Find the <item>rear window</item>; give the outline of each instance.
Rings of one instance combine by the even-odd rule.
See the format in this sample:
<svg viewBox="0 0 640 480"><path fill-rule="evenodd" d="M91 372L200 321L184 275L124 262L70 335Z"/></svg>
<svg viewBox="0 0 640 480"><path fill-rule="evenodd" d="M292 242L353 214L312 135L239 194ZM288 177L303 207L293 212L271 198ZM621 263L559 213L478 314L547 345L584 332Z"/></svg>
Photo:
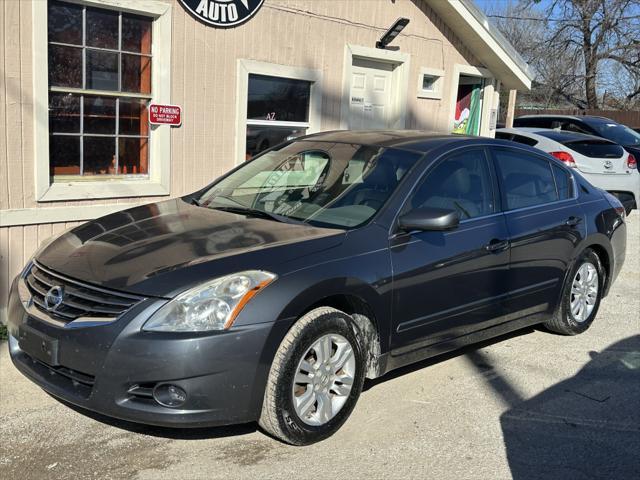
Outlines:
<svg viewBox="0 0 640 480"><path fill-rule="evenodd" d="M566 141L568 142L561 142L568 148L587 157L594 158L621 158L624 154L624 149L619 145L606 141L601 141L593 139L595 140Z"/></svg>

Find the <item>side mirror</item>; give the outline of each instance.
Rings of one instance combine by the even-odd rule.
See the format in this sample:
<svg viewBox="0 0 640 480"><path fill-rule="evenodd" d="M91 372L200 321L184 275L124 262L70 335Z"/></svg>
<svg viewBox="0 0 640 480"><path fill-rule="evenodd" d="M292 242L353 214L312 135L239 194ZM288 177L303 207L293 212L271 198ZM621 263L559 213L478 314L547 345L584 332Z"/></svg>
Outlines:
<svg viewBox="0 0 640 480"><path fill-rule="evenodd" d="M407 231L419 230L424 231L442 231L456 228L459 224L460 218L458 212L454 210L437 208L417 208L404 215L399 218L399 226L402 230Z"/></svg>

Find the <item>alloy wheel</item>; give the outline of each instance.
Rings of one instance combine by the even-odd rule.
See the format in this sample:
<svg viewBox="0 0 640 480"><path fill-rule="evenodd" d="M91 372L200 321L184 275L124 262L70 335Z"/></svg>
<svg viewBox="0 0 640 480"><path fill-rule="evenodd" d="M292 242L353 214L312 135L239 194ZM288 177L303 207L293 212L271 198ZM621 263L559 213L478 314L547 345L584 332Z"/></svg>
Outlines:
<svg viewBox="0 0 640 480"><path fill-rule="evenodd" d="M576 273L572 282L570 302L570 309L572 317L579 323L585 322L589 318L595 307L597 300L599 283L598 272L595 266L591 263L585 261L580 267Z"/></svg>
<svg viewBox="0 0 640 480"><path fill-rule="evenodd" d="M299 418L308 425L319 426L327 423L339 412L346 402L352 389L356 371L356 360L353 348L347 339L340 335L331 333L324 335L314 342L312 346L307 349L297 367L293 383L293 401L295 410Z"/></svg>

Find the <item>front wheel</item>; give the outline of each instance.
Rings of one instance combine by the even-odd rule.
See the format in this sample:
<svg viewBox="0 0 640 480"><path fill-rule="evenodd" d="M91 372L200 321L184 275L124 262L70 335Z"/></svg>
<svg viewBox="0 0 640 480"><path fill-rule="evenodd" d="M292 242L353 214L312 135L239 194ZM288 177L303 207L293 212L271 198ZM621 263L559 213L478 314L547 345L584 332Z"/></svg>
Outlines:
<svg viewBox="0 0 640 480"><path fill-rule="evenodd" d="M259 423L262 428L277 438L294 445L307 445L327 438L339 429L351 413L360 395L364 379L364 357L354 322L347 314L329 307L320 307L304 315L290 330L281 343L271 367Z"/></svg>
<svg viewBox="0 0 640 480"><path fill-rule="evenodd" d="M560 305L554 316L545 323L546 327L555 332L567 335L575 335L586 331L592 323L598 311L604 284L605 273L598 256L592 249L587 249L577 259L567 279Z"/></svg>

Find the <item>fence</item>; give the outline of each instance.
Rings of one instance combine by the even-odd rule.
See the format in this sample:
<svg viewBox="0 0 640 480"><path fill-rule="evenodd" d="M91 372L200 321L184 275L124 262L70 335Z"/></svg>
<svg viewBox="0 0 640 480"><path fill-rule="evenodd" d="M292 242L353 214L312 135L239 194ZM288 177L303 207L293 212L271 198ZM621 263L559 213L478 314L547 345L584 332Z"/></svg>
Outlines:
<svg viewBox="0 0 640 480"><path fill-rule="evenodd" d="M591 110L569 109L559 109L555 110L545 109L516 109L515 116L537 114L575 115L591 115L607 117L617 122L633 128L640 128L640 111L627 111L605 110Z"/></svg>

